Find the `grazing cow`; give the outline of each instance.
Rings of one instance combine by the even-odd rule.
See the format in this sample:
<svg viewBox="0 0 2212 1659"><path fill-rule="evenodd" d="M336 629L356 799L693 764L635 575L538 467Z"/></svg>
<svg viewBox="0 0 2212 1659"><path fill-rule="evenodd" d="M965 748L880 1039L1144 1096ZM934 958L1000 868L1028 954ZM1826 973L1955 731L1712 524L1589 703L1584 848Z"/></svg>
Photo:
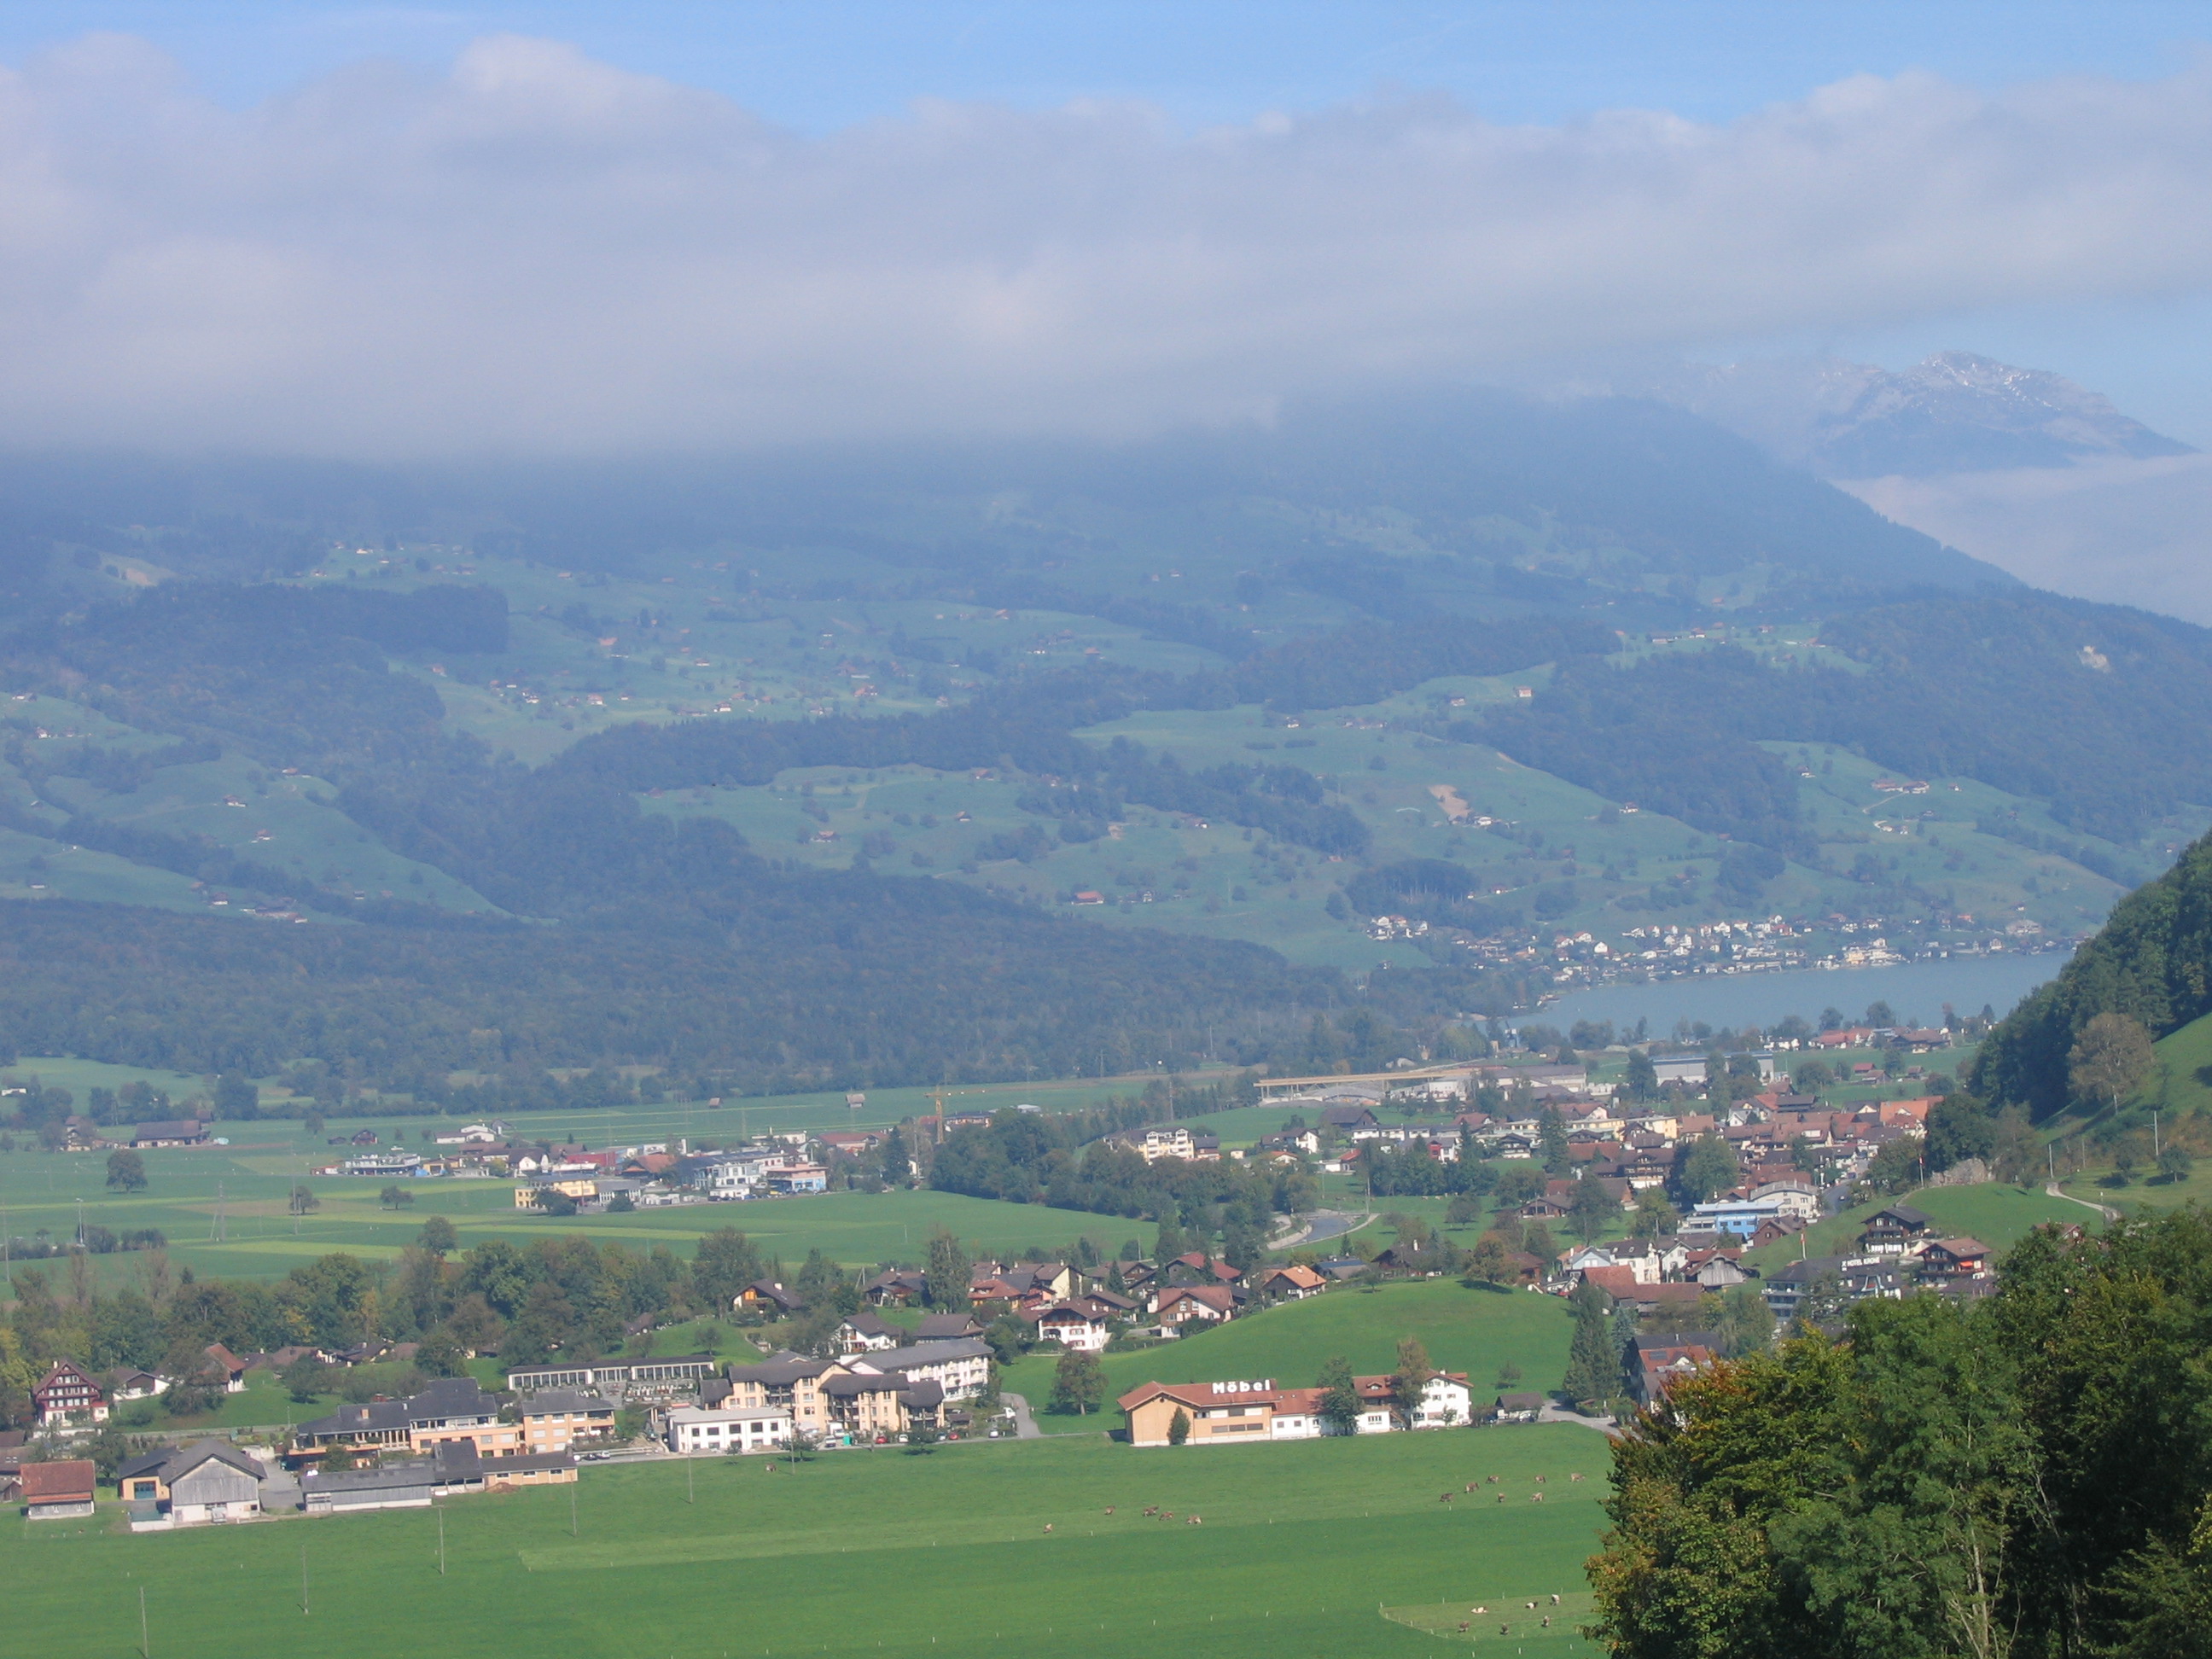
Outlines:
<svg viewBox="0 0 2212 1659"><path fill-rule="evenodd" d="M1500 1504L1504 1504L1508 1502L1507 1495L1502 1492L1498 1494L1498 1501Z"/></svg>
<svg viewBox="0 0 2212 1659"><path fill-rule="evenodd" d="M1541 1492L1532 1494L1532 1502L1541 1504L1544 1500L1544 1495Z"/></svg>
<svg viewBox="0 0 2212 1659"><path fill-rule="evenodd" d="M1475 1483L1471 1481L1466 1484L1465 1491L1470 1493L1475 1490Z"/></svg>
<svg viewBox="0 0 2212 1659"><path fill-rule="evenodd" d="M1478 1606L1471 1608L1471 1613L1479 1615L1486 1613L1487 1610L1486 1606Z"/></svg>
<svg viewBox="0 0 2212 1659"><path fill-rule="evenodd" d="M1486 1484L1496 1485L1500 1483L1501 1478L1493 1474L1486 1477Z"/></svg>
<svg viewBox="0 0 2212 1659"><path fill-rule="evenodd" d="M1552 1622L1550 1616L1547 1613L1540 1621L1541 1628L1548 1629Z"/></svg>
<svg viewBox="0 0 2212 1659"><path fill-rule="evenodd" d="M1469 1629L1469 1621L1462 1620L1458 1623L1457 1629L1460 1633L1467 1633Z"/></svg>
<svg viewBox="0 0 2212 1659"><path fill-rule="evenodd" d="M1547 1476L1540 1474L1534 1478L1535 1484L1541 1485L1546 1483Z"/></svg>
<svg viewBox="0 0 2212 1659"><path fill-rule="evenodd" d="M1046 1523L1043 1528L1043 1531L1048 1534L1053 1533L1054 1528L1052 1523Z"/></svg>
<svg viewBox="0 0 2212 1659"><path fill-rule="evenodd" d="M1533 1601L1529 1601L1524 1604L1525 1607L1528 1610L1535 1610L1538 1604Z"/></svg>
<svg viewBox="0 0 2212 1659"><path fill-rule="evenodd" d="M1571 1474L1571 1482L1580 1482L1585 1478L1583 1473L1575 1472Z"/></svg>
<svg viewBox="0 0 2212 1659"><path fill-rule="evenodd" d="M1561 1597L1554 1592L1550 1597L1550 1604L1555 1607L1560 1605Z"/></svg>
<svg viewBox="0 0 2212 1659"><path fill-rule="evenodd" d="M1148 1518L1156 1516L1158 1513L1158 1506L1149 1506L1143 1510L1143 1515Z"/></svg>
<svg viewBox="0 0 2212 1659"><path fill-rule="evenodd" d="M1440 1494L1439 1502L1449 1504L1453 1500L1455 1494L1448 1492Z"/></svg>
<svg viewBox="0 0 2212 1659"><path fill-rule="evenodd" d="M1112 1506L1108 1506L1103 1512L1108 1516L1112 1516L1115 1512L1115 1508Z"/></svg>

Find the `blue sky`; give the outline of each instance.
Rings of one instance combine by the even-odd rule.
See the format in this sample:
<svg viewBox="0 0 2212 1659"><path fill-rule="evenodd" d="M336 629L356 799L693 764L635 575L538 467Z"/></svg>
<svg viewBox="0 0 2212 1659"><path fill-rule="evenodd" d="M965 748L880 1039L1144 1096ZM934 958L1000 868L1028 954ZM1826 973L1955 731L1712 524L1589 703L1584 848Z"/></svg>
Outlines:
<svg viewBox="0 0 2212 1659"><path fill-rule="evenodd" d="M2212 39L2212 18L2203 5L2112 0L2098 4L1858 0L1844 4L1524 0L1484 4L1247 3L1243 0L1049 3L654 3L431 6L241 3L237 0L14 0L0 12L0 57L10 61L96 29L135 33L169 50L225 102L246 104L363 56L383 54L440 65L473 37L503 31L567 40L607 63L714 89L773 119L815 133L898 111L921 96L1043 107L1091 94L1144 98L1193 123L1244 119L1267 108L1316 108L1390 85L1448 89L1492 119L1551 123L1620 106L1668 109L1698 120L1723 121L1852 74L1924 70L1978 88L2078 72L2143 79L2166 72Z"/></svg>
<svg viewBox="0 0 2212 1659"><path fill-rule="evenodd" d="M310 429L325 450L392 448L428 382L456 431L506 445L654 443L681 429L751 437L940 419L1010 426L1232 415L1346 375L1480 372L1573 349L1579 314L1596 349L1694 355L1822 350L1894 364L1954 346L2069 374L2176 436L2212 446L2212 248L2197 246L2212 16L2202 4L1282 3L549 3L447 7L17 0L0 11L0 62L24 70L52 234L22 244L41 278L0 297L0 346L16 360L20 405L0 417L139 440L184 398L201 428L246 445ZM509 214L514 270L471 289L487 219ZM641 199L665 207L618 246L591 228ZM1160 111L1167 131L1068 109L1099 99ZM573 61L481 46L499 34L567 44ZM177 65L179 85L145 61L94 34L136 36ZM915 114L928 101L1000 107L1006 119ZM1644 187L1685 205L1670 227L1632 198ZM1821 94L1856 75L1890 81L1881 94ZM459 128L500 136L473 151L449 142ZM2048 83L2071 76L2098 88L2085 100ZM628 197L599 176L621 155Z"/></svg>

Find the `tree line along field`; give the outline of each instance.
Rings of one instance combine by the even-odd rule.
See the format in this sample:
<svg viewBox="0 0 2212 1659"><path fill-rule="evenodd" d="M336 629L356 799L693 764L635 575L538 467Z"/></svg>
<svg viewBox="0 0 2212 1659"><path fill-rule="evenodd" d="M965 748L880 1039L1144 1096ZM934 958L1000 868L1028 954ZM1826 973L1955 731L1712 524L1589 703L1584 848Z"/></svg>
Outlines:
<svg viewBox="0 0 2212 1659"><path fill-rule="evenodd" d="M1587 1557L1601 1527L1607 1443L1579 1427L1534 1426L1144 1452L1099 1440L966 1443L921 1457L887 1451L830 1453L796 1466L781 1459L695 1460L689 1474L672 1460L587 1468L579 1486L458 1499L444 1506L445 1573L439 1573L439 1517L428 1510L392 1511L130 1536L112 1518L0 1529L0 1573L9 1585L9 1629L47 1659L105 1658L140 1647L139 1590L154 1659L305 1650L334 1659L427 1647L455 1659L534 1650L629 1659L654 1656L951 1655L990 1650L1120 1659L1135 1651L1264 1656L1433 1654L1437 1635L1484 1650L1558 1657L1595 1651L1572 1631ZM1457 1608L1474 1628L1427 1633L1411 1621Z"/></svg>

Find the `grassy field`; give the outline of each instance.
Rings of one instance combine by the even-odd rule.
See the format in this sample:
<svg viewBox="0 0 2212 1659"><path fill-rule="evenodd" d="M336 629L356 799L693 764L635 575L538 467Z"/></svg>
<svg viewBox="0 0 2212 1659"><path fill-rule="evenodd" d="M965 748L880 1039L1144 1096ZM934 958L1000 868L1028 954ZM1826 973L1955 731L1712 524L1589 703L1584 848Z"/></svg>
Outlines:
<svg viewBox="0 0 2212 1659"><path fill-rule="evenodd" d="M1923 1188L1894 1200L1876 1200L1816 1224L1805 1237L1808 1255L1851 1254L1866 1218L1892 1202L1905 1202L1932 1216L1942 1236L1970 1236L2002 1252L2037 1225L2053 1221L2095 1226L2099 1218L2083 1206L2046 1194L2039 1188L2024 1188L1998 1182L1978 1185ZM1799 1256L1801 1244L1793 1237L1749 1254L1750 1262L1769 1272Z"/></svg>
<svg viewBox="0 0 2212 1659"><path fill-rule="evenodd" d="M1395 1366L1396 1342L1407 1335L1420 1337L1438 1369L1468 1372L1478 1402L1495 1393L1498 1368L1510 1361L1522 1374L1513 1388L1548 1390L1564 1379L1572 1316L1562 1298L1535 1294L1468 1289L1451 1280L1390 1283L1371 1291L1340 1287L1306 1301L1286 1304L1157 1347L1103 1357L1111 1397L1142 1382L1271 1378L1285 1386L1310 1386L1323 1362L1341 1354L1362 1374L1387 1372ZM1060 1417L1044 1412L1057 1357L1033 1354L1007 1370L1003 1385L1030 1398L1042 1427L1056 1433L1097 1431L1110 1425L1097 1418Z"/></svg>
<svg viewBox="0 0 2212 1659"><path fill-rule="evenodd" d="M1274 1659L1289 1656L1434 1654L1438 1638L1547 1659L1594 1651L1568 1627L1601 1526L1606 1441L1573 1426L1531 1426L1179 1451L1133 1449L1097 1440L948 1446L927 1457L851 1451L773 1471L764 1459L696 1462L696 1501L675 1462L589 1468L574 1495L551 1488L456 1500L444 1506L445 1572L439 1572L439 1517L410 1510L128 1536L106 1513L95 1521L0 1528L0 1574L10 1586L9 1624L47 1659L107 1659L138 1649L143 1589L150 1656L181 1659L306 1649L330 1659L429 1644L451 1659L536 1650L615 1659L703 1656L967 1654L990 1649L1079 1659L1152 1651ZM1572 1596L1545 1632L1522 1604ZM1491 1608L1464 1638L1441 1615ZM1203 1523L1145 1516L1147 1505Z"/></svg>
<svg viewBox="0 0 2212 1659"><path fill-rule="evenodd" d="M105 1190L103 1156L20 1152L0 1156L0 1203L6 1231L27 1238L42 1230L58 1241L73 1237L78 1218L113 1231L157 1226L167 1236L172 1260L222 1277L273 1278L317 1255L342 1249L375 1261L394 1258L431 1213L447 1216L465 1246L491 1237L524 1244L540 1237L581 1237L645 1250L663 1243L686 1255L704 1232L734 1226L794 1267L811 1249L853 1267L920 1259L933 1227L951 1227L976 1253L1009 1254L1032 1245L1054 1249L1085 1236L1106 1255L1133 1237L1149 1250L1156 1230L1148 1223L917 1189L872 1194L856 1193L562 1218L514 1209L511 1182L425 1180L402 1183L416 1201L404 1209L384 1210L377 1199L386 1181L310 1178L322 1207L305 1218L288 1214L288 1194L308 1157L295 1125L255 1123L224 1126L238 1138L228 1148L155 1150L143 1154L150 1184L146 1193L120 1196ZM102 1283L126 1282L137 1267L131 1253L90 1257Z"/></svg>

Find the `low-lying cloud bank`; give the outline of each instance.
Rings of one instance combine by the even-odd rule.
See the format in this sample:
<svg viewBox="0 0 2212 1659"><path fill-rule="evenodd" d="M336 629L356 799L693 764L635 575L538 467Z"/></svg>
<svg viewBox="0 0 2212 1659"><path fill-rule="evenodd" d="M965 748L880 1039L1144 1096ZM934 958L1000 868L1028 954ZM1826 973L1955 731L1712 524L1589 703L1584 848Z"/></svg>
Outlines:
<svg viewBox="0 0 2212 1659"><path fill-rule="evenodd" d="M98 36L0 79L0 444L125 445L362 456L595 453L913 433L1121 433L1266 411L1279 397L1414 378L1486 375L1547 358L1873 325L2009 303L2191 293L2212 283L2212 60L2154 83L2073 80L1983 94L1927 77L1850 80L1725 127L1626 112L1559 129L1497 127L1443 98L1357 106L1188 133L1145 106L1087 103L1045 112L937 106L817 140L774 129L718 96L608 67L544 40L487 38L441 76L366 64L245 113L219 109L143 42Z"/></svg>

